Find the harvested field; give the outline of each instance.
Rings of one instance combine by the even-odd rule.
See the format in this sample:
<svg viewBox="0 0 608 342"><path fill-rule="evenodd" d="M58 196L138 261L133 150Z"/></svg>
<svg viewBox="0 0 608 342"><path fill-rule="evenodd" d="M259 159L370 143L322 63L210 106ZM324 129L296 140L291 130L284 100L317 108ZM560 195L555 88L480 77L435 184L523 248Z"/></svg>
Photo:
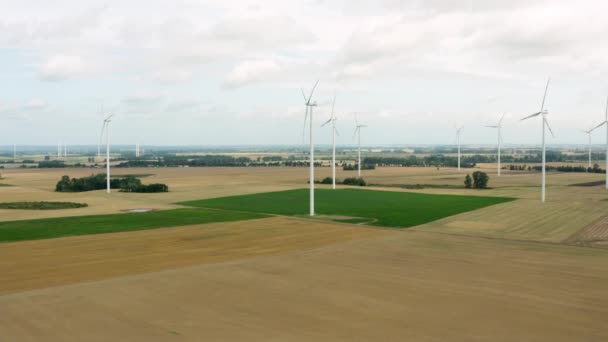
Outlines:
<svg viewBox="0 0 608 342"><path fill-rule="evenodd" d="M270 218L242 222L218 223L142 231L61 238L57 239L8 243L2 244L0 248L0 273L3 279L0 283L0 294L102 279L126 275L143 273L213 262L220 262L253 256L274 254L297 250L303 250L334 243L389 234L389 231L318 222L313 224L298 219Z"/></svg>
<svg viewBox="0 0 608 342"><path fill-rule="evenodd" d="M608 247L608 216L607 216L591 224L575 234L569 239L566 242L578 244L598 246L603 246Z"/></svg>
<svg viewBox="0 0 608 342"><path fill-rule="evenodd" d="M275 256L260 257L84 283L0 296L0 306L4 312L0 327L4 337L11 341L34 340L56 341L97 340L127 341L138 340L306 341L399 340L432 341L602 341L608 339L608 331L603 327L608 311L606 289L608 285L607 250L461 237L414 231L391 232L390 236L359 240ZM139 259L125 259L124 266L141 264ZM100 268L100 274L113 268Z"/></svg>

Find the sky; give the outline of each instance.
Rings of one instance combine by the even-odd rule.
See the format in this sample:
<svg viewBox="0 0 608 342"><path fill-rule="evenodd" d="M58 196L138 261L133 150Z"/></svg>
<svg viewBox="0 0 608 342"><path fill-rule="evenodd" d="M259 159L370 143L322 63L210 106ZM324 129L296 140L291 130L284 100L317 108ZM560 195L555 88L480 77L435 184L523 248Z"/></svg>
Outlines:
<svg viewBox="0 0 608 342"><path fill-rule="evenodd" d="M581 131L603 121L608 95L608 1L443 0L381 0L237 1L173 0L86 1L0 0L0 145L81 144L97 144L104 114L115 113L110 129L111 140L118 144L185 145L290 145L303 143L304 102L300 88L308 93L315 82L320 81L312 99L320 103L313 113L315 144L329 144L331 130L319 126L330 117L334 95L340 146L354 143L355 112L365 128L362 133L363 145L454 144L456 127L463 125L462 144L494 144L497 132L483 126L495 124L505 113L503 136L505 144L540 144L541 122L538 118L519 123L519 119L539 110L546 80L552 78L547 99L548 119L555 135L547 141L551 144L587 143L587 135ZM606 130L593 132L594 143L605 143Z"/></svg>

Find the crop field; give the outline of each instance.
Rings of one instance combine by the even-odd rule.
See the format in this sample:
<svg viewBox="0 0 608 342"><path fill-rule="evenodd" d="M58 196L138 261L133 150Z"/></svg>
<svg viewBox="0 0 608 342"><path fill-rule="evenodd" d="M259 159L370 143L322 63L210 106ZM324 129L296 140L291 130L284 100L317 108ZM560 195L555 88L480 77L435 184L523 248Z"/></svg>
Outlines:
<svg viewBox="0 0 608 342"><path fill-rule="evenodd" d="M489 190L468 190L461 187L467 172L446 168L380 168L363 172L363 178L376 186L364 189L340 186L336 192L321 184L316 191L317 219L308 219L307 168L135 168L114 170L113 174L148 174L143 183L168 183L170 193L144 194L95 191L80 193L55 193L54 186L61 176L82 177L101 170L85 169L4 169L0 202L65 202L86 203L88 207L51 210L0 209L0 332L9 341L43 340L48 341L90 340L103 335L103 340L255 341L270 340L447 340L608 341L608 331L602 327L608 314L608 220L608 193L603 186L570 186L604 180L604 175L579 173L548 173L547 203L539 203L540 173L506 172L498 178L492 165L481 165L490 174ZM317 179L331 175L329 168L318 168ZM338 170L338 178L353 177L357 172ZM434 187L409 189L400 187L426 183ZM375 226L405 227L409 229L383 229ZM129 214L139 209L153 211Z"/></svg>
<svg viewBox="0 0 608 342"><path fill-rule="evenodd" d="M348 189L334 190L320 189L315 192L316 212L321 215L337 215L349 217L356 219L369 219L371 225L400 228L410 227L463 212L469 211L496 204L503 203L513 200L508 198L492 197L433 195L413 193ZM308 188L287 191L264 193L185 202L180 204L199 207L287 215L304 215L308 213L309 197Z"/></svg>
<svg viewBox="0 0 608 342"><path fill-rule="evenodd" d="M44 239L71 236L141 230L217 222L240 221L265 217L261 214L237 212L217 211L202 209L175 209L151 212L85 216L28 220L10 221L0 222L0 242Z"/></svg>

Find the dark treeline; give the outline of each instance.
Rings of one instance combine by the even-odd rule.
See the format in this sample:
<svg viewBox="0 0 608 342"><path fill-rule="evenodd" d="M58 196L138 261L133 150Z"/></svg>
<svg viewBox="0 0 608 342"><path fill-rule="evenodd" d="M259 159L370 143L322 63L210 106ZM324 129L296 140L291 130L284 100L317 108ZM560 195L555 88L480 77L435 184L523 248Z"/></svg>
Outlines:
<svg viewBox="0 0 608 342"><path fill-rule="evenodd" d="M118 164L117 167L177 167L181 166L196 167L255 167L278 166L299 167L309 165L309 161L296 160L292 158L285 159L279 156L260 157L254 160L247 157L236 157L225 155L182 156L176 156L167 155L151 159L141 159L131 160ZM321 162L315 162L315 166L321 166Z"/></svg>
<svg viewBox="0 0 608 342"><path fill-rule="evenodd" d="M60 192L80 192L105 189L107 185L106 180L106 173L101 173L103 174L92 175L88 177L76 178L71 178L67 175L63 176L57 184L55 191ZM110 180L110 188L114 189L118 189L122 192L155 193L153 192L168 192L168 185L159 183L143 185L140 179L133 176L126 176L128 177L112 178Z"/></svg>
<svg viewBox="0 0 608 342"><path fill-rule="evenodd" d="M574 166L546 166L546 171L569 172L579 172L600 173L605 173L604 169L600 168L598 164L594 164L594 167ZM542 171L542 166L533 166L532 169L536 171Z"/></svg>

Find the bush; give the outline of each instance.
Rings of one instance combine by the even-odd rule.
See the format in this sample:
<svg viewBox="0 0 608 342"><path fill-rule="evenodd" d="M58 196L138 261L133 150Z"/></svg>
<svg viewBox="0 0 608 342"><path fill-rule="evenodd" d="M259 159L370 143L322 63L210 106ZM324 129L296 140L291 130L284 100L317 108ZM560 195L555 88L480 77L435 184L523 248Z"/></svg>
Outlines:
<svg viewBox="0 0 608 342"><path fill-rule="evenodd" d="M465 178L464 185L465 183L465 188L469 189L472 188L473 183L472 180L471 176L468 173Z"/></svg>
<svg viewBox="0 0 608 342"><path fill-rule="evenodd" d="M357 178L354 177L350 178L345 178L342 184L346 185L365 186L366 186L366 183L364 179L362 178Z"/></svg>
<svg viewBox="0 0 608 342"><path fill-rule="evenodd" d="M331 177L328 177L324 178L321 182L321 184L333 184L333 178Z"/></svg>
<svg viewBox="0 0 608 342"><path fill-rule="evenodd" d="M473 187L477 189L486 189L489 179L489 177L485 172L477 171L473 173Z"/></svg>
<svg viewBox="0 0 608 342"><path fill-rule="evenodd" d="M358 164L344 164L343 166L343 170L346 171L354 171L358 170ZM362 170L375 170L376 166L375 164L369 164L363 163L361 169Z"/></svg>

